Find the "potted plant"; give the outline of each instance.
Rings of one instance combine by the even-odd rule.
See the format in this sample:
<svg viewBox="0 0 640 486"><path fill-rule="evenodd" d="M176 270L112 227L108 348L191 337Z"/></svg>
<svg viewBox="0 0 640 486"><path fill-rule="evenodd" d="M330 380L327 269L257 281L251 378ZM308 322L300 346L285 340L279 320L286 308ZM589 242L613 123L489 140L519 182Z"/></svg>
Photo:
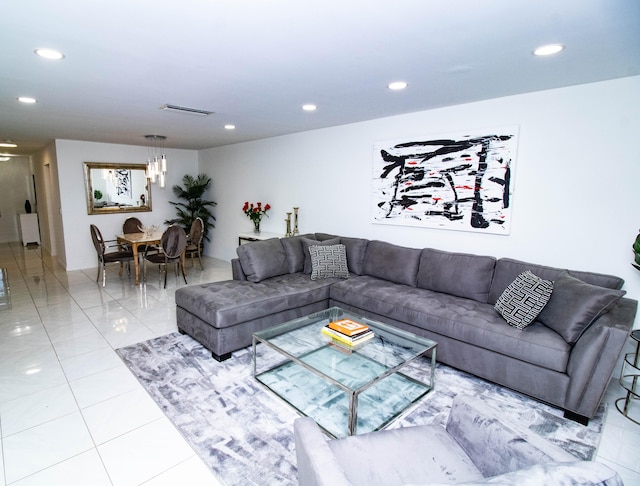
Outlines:
<svg viewBox="0 0 640 486"><path fill-rule="evenodd" d="M215 218L209 209L217 205L216 202L203 199L204 194L210 187L212 180L204 174L200 174L196 177L186 174L182 180L184 187L175 184L172 188L173 193L180 199L186 202L169 202L176 207L177 217L173 219L165 221L165 224L180 224L188 234L191 226L196 218L200 217L204 224L204 237L209 240L208 232L210 228L214 227Z"/></svg>
<svg viewBox="0 0 640 486"><path fill-rule="evenodd" d="M634 262L631 264L640 271L640 234L638 235L637 235L632 247L634 254Z"/></svg>

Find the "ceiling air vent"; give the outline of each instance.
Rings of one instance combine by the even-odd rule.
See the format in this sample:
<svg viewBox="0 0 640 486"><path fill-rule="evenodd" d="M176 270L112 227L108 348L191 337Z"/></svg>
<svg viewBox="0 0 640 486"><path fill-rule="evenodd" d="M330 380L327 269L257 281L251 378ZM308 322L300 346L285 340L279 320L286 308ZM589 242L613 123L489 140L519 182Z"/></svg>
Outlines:
<svg viewBox="0 0 640 486"><path fill-rule="evenodd" d="M199 116L206 116L214 113L214 112L192 108L175 105L169 104L165 104L160 107L160 109L171 112L189 114Z"/></svg>

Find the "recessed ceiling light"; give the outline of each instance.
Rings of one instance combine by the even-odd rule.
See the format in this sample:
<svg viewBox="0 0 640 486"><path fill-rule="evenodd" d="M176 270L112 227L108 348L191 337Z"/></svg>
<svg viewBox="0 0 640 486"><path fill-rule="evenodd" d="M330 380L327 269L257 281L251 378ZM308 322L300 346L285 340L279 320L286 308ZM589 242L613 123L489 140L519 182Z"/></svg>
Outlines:
<svg viewBox="0 0 640 486"><path fill-rule="evenodd" d="M401 90L405 89L408 85L406 82L402 81L396 81L398 82L393 82L387 85L388 89L393 90Z"/></svg>
<svg viewBox="0 0 640 486"><path fill-rule="evenodd" d="M546 56L555 54L560 52L565 49L565 46L560 44L548 44L550 45L545 45L535 49L533 52L534 55L539 56Z"/></svg>
<svg viewBox="0 0 640 486"><path fill-rule="evenodd" d="M17 144L10 142L0 142L0 147L9 148L17 148Z"/></svg>
<svg viewBox="0 0 640 486"><path fill-rule="evenodd" d="M1 158L0 156L0 162L2 162L9 161L10 159L10 157L6 157L2 156Z"/></svg>
<svg viewBox="0 0 640 486"><path fill-rule="evenodd" d="M235 125L231 124L227 124L223 127L227 130L233 130L237 127Z"/></svg>
<svg viewBox="0 0 640 486"><path fill-rule="evenodd" d="M17 98L19 102L30 104L36 103L37 100L35 98L23 96L21 96Z"/></svg>
<svg viewBox="0 0 640 486"><path fill-rule="evenodd" d="M313 104L306 104L302 106L302 109L305 111L315 111L317 108L317 106Z"/></svg>
<svg viewBox="0 0 640 486"><path fill-rule="evenodd" d="M60 60L64 58L64 55L60 52L53 49L44 48L40 48L33 51L39 56L47 59L56 60Z"/></svg>

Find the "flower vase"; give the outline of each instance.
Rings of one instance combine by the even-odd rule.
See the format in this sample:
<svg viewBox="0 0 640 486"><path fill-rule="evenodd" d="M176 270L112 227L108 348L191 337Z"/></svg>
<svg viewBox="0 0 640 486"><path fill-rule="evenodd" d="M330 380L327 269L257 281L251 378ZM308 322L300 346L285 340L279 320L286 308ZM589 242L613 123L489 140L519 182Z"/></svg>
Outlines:
<svg viewBox="0 0 640 486"><path fill-rule="evenodd" d="M253 219L254 229L254 233L260 233L260 219Z"/></svg>

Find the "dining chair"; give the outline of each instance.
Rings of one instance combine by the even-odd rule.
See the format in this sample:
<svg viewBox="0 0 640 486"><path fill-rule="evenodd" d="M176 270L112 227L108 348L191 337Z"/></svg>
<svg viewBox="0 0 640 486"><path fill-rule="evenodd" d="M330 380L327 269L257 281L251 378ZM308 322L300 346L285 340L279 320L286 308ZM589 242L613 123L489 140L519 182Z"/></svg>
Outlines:
<svg viewBox="0 0 640 486"><path fill-rule="evenodd" d="M160 272L164 271L164 287L166 289L168 268L169 263L175 263L176 277L178 272L178 267L181 268L185 284L187 284L185 269L181 261L182 256L187 246L187 236L184 230L180 226L172 225L162 234L160 247L161 251L157 253L149 254L144 255L143 275L146 281L146 261L159 265Z"/></svg>
<svg viewBox="0 0 640 486"><path fill-rule="evenodd" d="M143 231L140 228L144 227L138 218L134 217L128 217L123 224L123 234L138 233Z"/></svg>
<svg viewBox="0 0 640 486"><path fill-rule="evenodd" d="M128 217L123 224L123 234L139 233L142 232L143 225L141 221L136 217ZM139 245L138 248L139 255L150 250L146 245ZM125 248L129 249L129 245L125 245Z"/></svg>
<svg viewBox="0 0 640 486"><path fill-rule="evenodd" d="M117 240L105 240L97 226L91 223L90 230L93 243L97 253L98 261L98 273L96 281L98 283L102 272L102 286L104 287L106 283L106 264L120 262L120 268L119 275L122 276L122 272L123 264L126 263L128 275L130 275L130 262L133 261L133 254L130 249L124 250L117 244L111 244ZM108 251L107 248L119 248L116 250Z"/></svg>
<svg viewBox="0 0 640 486"><path fill-rule="evenodd" d="M192 223L188 237L188 244L185 250L186 252L186 256L191 256L191 262L193 267L193 258L195 254L198 257L201 269L203 270L203 264L201 258L201 244L204 234L204 224L202 219L198 216Z"/></svg>

